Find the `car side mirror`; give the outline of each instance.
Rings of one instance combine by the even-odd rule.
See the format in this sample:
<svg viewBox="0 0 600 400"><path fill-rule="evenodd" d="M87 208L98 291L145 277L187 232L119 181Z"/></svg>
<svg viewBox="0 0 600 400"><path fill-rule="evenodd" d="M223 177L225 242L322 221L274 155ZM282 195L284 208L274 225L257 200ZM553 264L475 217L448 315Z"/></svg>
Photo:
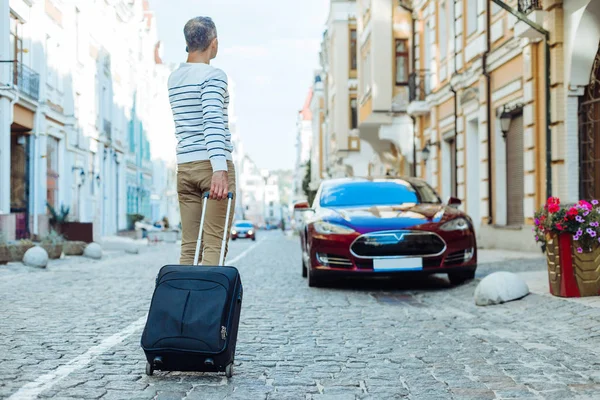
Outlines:
<svg viewBox="0 0 600 400"><path fill-rule="evenodd" d="M453 197L449 197L447 201L448 206L455 208L458 208L462 203L462 202L459 198Z"/></svg>

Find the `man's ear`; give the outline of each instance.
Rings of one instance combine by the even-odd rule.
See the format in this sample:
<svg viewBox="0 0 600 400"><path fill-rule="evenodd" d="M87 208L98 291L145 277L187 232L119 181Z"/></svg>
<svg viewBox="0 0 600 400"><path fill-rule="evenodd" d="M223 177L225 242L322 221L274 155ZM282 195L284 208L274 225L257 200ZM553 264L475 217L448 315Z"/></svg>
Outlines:
<svg viewBox="0 0 600 400"><path fill-rule="evenodd" d="M189 53L189 49L187 45L185 49L186 53Z"/></svg>

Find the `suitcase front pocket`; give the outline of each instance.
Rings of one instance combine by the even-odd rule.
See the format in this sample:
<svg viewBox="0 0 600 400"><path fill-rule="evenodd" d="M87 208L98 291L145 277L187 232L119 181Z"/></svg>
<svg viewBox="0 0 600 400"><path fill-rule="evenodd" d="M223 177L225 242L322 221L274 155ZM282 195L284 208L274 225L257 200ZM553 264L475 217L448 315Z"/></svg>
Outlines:
<svg viewBox="0 0 600 400"><path fill-rule="evenodd" d="M144 346L150 348L166 348L182 350L205 352L221 352L223 345L221 333L228 300L227 289L218 283L202 280L168 280L157 287L148 320L147 330L143 342Z"/></svg>

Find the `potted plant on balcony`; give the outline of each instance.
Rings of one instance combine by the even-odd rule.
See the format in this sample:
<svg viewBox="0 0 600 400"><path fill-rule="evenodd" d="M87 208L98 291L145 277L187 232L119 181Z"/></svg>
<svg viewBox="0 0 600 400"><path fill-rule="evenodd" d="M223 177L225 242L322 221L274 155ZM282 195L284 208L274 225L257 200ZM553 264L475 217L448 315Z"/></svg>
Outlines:
<svg viewBox="0 0 600 400"><path fill-rule="evenodd" d="M42 240L40 246L46 250L48 254L49 259L57 259L61 257L63 249L64 239L61 235L54 230L51 230L48 235L45 236Z"/></svg>
<svg viewBox="0 0 600 400"><path fill-rule="evenodd" d="M2 232L0 232L0 265L2 265L7 264L10 260L10 255L8 249L6 234Z"/></svg>
<svg viewBox="0 0 600 400"><path fill-rule="evenodd" d="M597 200L588 201L582 200L574 205L561 206L559 198L551 197L547 202L534 216L536 240L544 245L547 259L550 293L556 296L567 297L579 297L600 295L600 206Z"/></svg>

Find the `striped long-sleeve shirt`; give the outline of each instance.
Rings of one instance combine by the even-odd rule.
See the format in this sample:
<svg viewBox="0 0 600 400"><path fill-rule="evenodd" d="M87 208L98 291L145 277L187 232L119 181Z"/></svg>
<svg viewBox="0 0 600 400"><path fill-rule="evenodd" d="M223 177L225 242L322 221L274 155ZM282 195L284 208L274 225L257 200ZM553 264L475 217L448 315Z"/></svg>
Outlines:
<svg viewBox="0 0 600 400"><path fill-rule="evenodd" d="M171 74L168 81L169 91L169 98L175 124L175 131L177 139L177 159L179 164L203 160L210 160L213 171L227 170L227 160L231 160L233 148L228 125L228 111L229 99L227 77L223 71L207 64L197 63L182 63L179 68Z"/></svg>

